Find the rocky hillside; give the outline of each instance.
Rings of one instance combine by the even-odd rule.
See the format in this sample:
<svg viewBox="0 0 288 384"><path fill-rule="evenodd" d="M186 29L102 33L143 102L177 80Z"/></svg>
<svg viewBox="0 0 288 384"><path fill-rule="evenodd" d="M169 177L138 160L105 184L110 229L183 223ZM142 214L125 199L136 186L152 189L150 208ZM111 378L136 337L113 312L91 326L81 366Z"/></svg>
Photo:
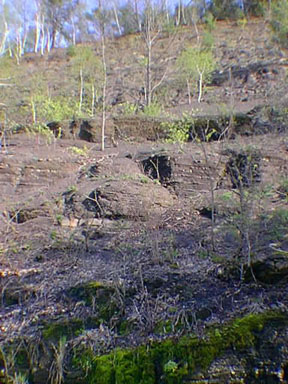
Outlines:
<svg viewBox="0 0 288 384"><path fill-rule="evenodd" d="M16 71L14 80L24 72L23 83L0 91L9 124L2 137L0 160L1 219L0 254L0 383L10 383L184 383L283 383L288 382L288 294L287 287L288 265L288 161L286 73L287 53L271 42L268 28L262 20L251 20L245 27L220 21L215 31L215 50L218 66L206 87L202 103L188 104L188 97L173 65L157 94L163 111L155 117L143 113L140 99L138 112L125 110L141 93L141 36L130 36L109 42L108 50L110 70L108 74L109 92L106 149L100 152L101 117L73 116L64 121L46 118L47 128L31 126L31 111L26 98L32 88L30 74L48 82L55 97L74 91L73 78L68 76L72 58L62 49L41 58L29 53ZM183 47L197 42L193 30L184 29L175 39L171 64ZM163 37L156 52L161 57L169 37Z"/></svg>

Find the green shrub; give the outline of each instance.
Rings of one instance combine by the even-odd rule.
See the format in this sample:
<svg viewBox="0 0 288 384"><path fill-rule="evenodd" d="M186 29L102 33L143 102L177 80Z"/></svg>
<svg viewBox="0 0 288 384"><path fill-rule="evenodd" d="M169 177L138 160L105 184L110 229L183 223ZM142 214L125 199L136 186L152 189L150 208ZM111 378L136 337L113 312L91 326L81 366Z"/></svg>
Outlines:
<svg viewBox="0 0 288 384"><path fill-rule="evenodd" d="M153 102L149 105L145 106L142 112L142 115L150 117L158 117L161 115L162 111L162 106L156 102Z"/></svg>
<svg viewBox="0 0 288 384"><path fill-rule="evenodd" d="M274 33L274 36L276 40L282 46L286 48L288 48L288 4L287 0L281 0L273 3L271 9L271 17L270 24Z"/></svg>
<svg viewBox="0 0 288 384"><path fill-rule="evenodd" d="M127 102L123 105L122 112L125 116L129 116L134 115L136 114L138 110L138 106L136 104L128 102Z"/></svg>
<svg viewBox="0 0 288 384"><path fill-rule="evenodd" d="M205 27L207 30L207 31L211 33L215 28L216 26L216 21L212 13L210 12L209 12L205 15L204 19Z"/></svg>
<svg viewBox="0 0 288 384"><path fill-rule="evenodd" d="M193 125L193 121L190 116L184 114L181 120L177 121L169 122L165 122L161 124L161 126L168 134L167 142L170 143L178 143L182 144L188 141L190 132Z"/></svg>
<svg viewBox="0 0 288 384"><path fill-rule="evenodd" d="M203 50L211 50L214 46L214 38L211 32L205 31L203 35L202 42L201 46Z"/></svg>

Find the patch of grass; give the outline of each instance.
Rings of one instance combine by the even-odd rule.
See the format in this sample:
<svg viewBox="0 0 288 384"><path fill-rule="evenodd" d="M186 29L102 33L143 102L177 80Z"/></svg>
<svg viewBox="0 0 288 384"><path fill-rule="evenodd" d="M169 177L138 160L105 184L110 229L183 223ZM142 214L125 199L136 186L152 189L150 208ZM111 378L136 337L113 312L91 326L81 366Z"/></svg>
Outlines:
<svg viewBox="0 0 288 384"><path fill-rule="evenodd" d="M81 148L74 146L68 148L69 151L74 154L80 156L84 157L88 157L89 150L85 144L83 148Z"/></svg>
<svg viewBox="0 0 288 384"><path fill-rule="evenodd" d="M158 117L161 115L162 111L162 106L156 102L154 102L149 105L150 106L145 106L141 114L142 115L150 117Z"/></svg>
<svg viewBox="0 0 288 384"><path fill-rule="evenodd" d="M68 340L72 338L77 334L81 333L84 329L84 324L82 320L73 318L75 319L64 319L59 321L53 320L53 319L49 322L44 323L43 328L42 335L45 340L53 343L58 342L61 338L66 337Z"/></svg>

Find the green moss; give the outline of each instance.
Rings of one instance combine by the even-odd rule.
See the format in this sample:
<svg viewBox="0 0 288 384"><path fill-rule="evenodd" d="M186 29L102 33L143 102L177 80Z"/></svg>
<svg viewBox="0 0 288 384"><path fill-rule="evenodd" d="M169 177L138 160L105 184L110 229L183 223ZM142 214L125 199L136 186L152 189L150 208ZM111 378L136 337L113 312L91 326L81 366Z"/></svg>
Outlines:
<svg viewBox="0 0 288 384"><path fill-rule="evenodd" d="M118 349L110 354L102 356L90 356L87 383L92 384L127 384L125 383L134 384L155 384L159 383L166 384L179 384L193 379L197 373L206 371L214 360L226 352L231 350L242 353L249 350L253 346L255 348L261 339L261 333L267 325L278 327L282 325L288 324L287 314L269 312L265 314L252 314L236 320L225 326L208 330L204 338L200 339L195 336L184 336L179 339L168 339L164 341L146 346L141 346L135 349L122 350ZM167 364L172 361L174 370L167 370Z"/></svg>
<svg viewBox="0 0 288 384"><path fill-rule="evenodd" d="M129 335L127 334L131 333L136 322L127 320L122 320L118 326L118 333L122 336Z"/></svg>
<svg viewBox="0 0 288 384"><path fill-rule="evenodd" d="M52 342L56 342L63 337L70 339L74 336L82 332L84 328L84 324L82 320L78 319L64 319L60 321L52 321L49 323L44 324L44 327L42 333L44 340Z"/></svg>
<svg viewBox="0 0 288 384"><path fill-rule="evenodd" d="M135 350L121 350L117 349L113 354L98 357L93 360L93 367L88 377L88 384L111 384L115 383L122 384L151 384L155 383L155 370L153 362L150 359L145 347L140 347Z"/></svg>
<svg viewBox="0 0 288 384"><path fill-rule="evenodd" d="M119 309L116 300L114 299L115 289L111 286L98 281L93 281L88 283L82 284L72 288L69 290L68 295L73 299L80 301L84 301L87 306L95 306L95 309L100 322L108 322L114 314L118 312Z"/></svg>

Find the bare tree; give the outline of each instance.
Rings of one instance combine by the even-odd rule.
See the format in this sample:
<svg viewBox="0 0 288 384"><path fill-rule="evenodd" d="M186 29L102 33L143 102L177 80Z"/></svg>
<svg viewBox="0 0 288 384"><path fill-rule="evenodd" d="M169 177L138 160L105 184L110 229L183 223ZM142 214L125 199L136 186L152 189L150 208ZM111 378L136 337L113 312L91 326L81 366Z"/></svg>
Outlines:
<svg viewBox="0 0 288 384"><path fill-rule="evenodd" d="M2 0L1 7L2 28L1 26L0 29L0 40L1 38L0 45L0 55L2 55L5 51L6 47L6 43L9 33L8 23L7 18L7 10L5 0Z"/></svg>
<svg viewBox="0 0 288 384"><path fill-rule="evenodd" d="M106 104L107 82L107 74L106 51L106 37L105 35L106 31L106 27L108 20L109 14L108 16L107 10L104 9L103 5L102 0L98 0L98 8L94 10L94 21L95 29L99 36L101 43L101 53L103 73L102 92L102 113L101 136L101 150L104 151L105 147L105 139L106 117Z"/></svg>
<svg viewBox="0 0 288 384"><path fill-rule="evenodd" d="M143 17L144 21L143 23L142 34L145 45L145 103L148 107L151 104L155 90L160 86L166 77L171 59L166 57L164 61L157 57L157 67L159 68L161 60L163 65L160 78L155 76L153 77L154 66L156 61L154 55L154 48L157 42L160 38L167 24L165 21L165 16L161 9L150 0L145 0L145 4ZM177 28L172 33L170 38L166 46L166 52L169 51L170 46L176 36Z"/></svg>

